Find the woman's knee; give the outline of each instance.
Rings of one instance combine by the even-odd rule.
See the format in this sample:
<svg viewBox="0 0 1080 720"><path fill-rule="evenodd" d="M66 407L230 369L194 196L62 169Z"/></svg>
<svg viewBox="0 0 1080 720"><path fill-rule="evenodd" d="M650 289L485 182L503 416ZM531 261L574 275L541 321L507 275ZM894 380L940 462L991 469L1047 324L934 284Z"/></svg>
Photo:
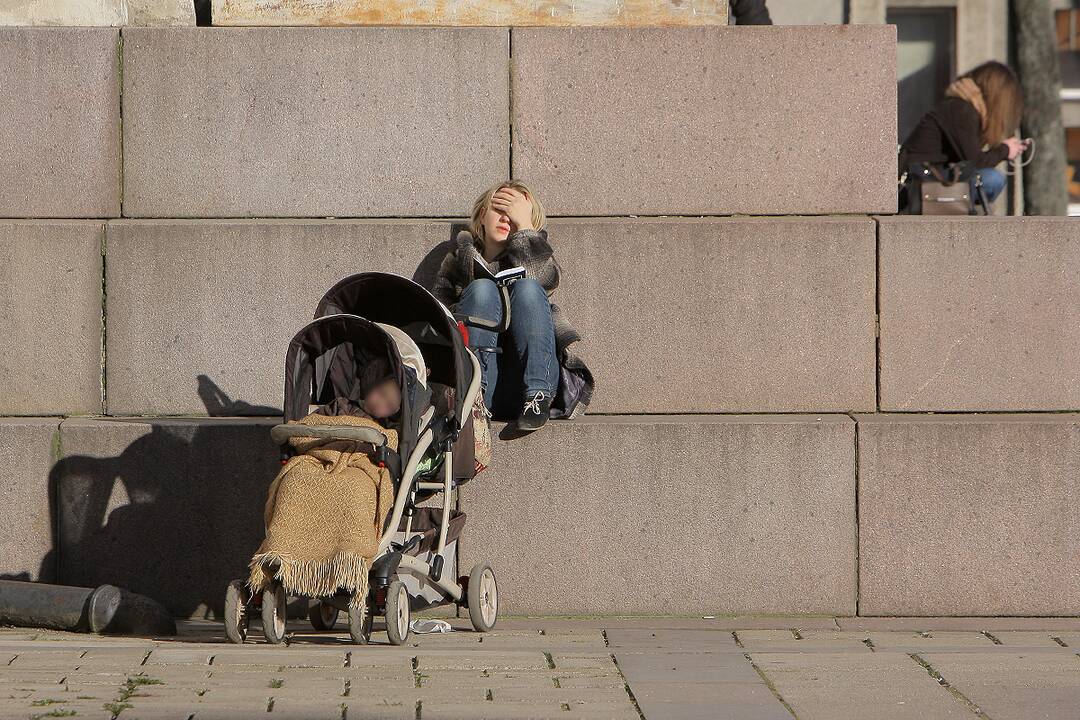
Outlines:
<svg viewBox="0 0 1080 720"><path fill-rule="evenodd" d="M533 278L523 278L514 282L510 289L511 301L513 306L525 305L532 306L542 303L548 306L549 302L546 292L541 284Z"/></svg>
<svg viewBox="0 0 1080 720"><path fill-rule="evenodd" d="M978 171L983 185L988 195L995 197L1003 191L1006 185L1006 179L1003 173L994 168L983 168Z"/></svg>
<svg viewBox="0 0 1080 720"><path fill-rule="evenodd" d="M459 304L460 308L472 314L481 316L488 320L497 321L502 317L502 302L499 289L493 280L485 279L478 279L471 282L463 291Z"/></svg>

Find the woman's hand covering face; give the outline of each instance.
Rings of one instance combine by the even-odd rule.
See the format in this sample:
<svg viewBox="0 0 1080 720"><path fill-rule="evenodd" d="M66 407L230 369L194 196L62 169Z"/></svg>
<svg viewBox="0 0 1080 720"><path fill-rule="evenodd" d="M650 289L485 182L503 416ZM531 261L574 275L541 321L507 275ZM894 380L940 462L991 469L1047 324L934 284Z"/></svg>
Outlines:
<svg viewBox="0 0 1080 720"><path fill-rule="evenodd" d="M532 222L532 202L527 196L520 192L511 188L502 188L492 195L491 209L507 217L511 221L513 231L533 229Z"/></svg>

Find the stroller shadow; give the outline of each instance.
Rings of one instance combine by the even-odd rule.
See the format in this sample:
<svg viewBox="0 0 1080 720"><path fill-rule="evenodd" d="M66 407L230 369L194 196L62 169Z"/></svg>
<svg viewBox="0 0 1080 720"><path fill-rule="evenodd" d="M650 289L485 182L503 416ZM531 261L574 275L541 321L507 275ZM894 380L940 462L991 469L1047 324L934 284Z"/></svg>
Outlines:
<svg viewBox="0 0 1080 720"><path fill-rule="evenodd" d="M246 419L235 422L164 418L143 422L119 421L111 428L107 419L85 425L75 422L65 428L63 439L67 455L54 464L48 479L53 547L40 564L39 578L64 584L91 587L108 583L151 597L179 617L220 617L226 584L233 578L246 577L248 561L260 542L263 530L262 508L268 486L278 470L277 451L269 436L270 419ZM278 413L276 409L231 400L205 376L199 376L199 389L209 414L216 416L240 411ZM88 454L113 447L121 449L114 457Z"/></svg>

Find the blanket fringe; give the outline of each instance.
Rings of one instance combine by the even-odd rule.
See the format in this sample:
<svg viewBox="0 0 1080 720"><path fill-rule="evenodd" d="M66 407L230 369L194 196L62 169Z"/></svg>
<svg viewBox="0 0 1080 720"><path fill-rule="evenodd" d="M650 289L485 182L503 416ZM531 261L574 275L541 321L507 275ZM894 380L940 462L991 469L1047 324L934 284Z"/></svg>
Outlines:
<svg viewBox="0 0 1080 720"><path fill-rule="evenodd" d="M340 589L351 593L354 600L365 603L368 592L368 575L370 567L367 558L352 552L342 552L323 560L299 560L274 552L255 554L250 564L249 585L254 593L261 592L274 580L279 581L287 593L315 598L334 596Z"/></svg>

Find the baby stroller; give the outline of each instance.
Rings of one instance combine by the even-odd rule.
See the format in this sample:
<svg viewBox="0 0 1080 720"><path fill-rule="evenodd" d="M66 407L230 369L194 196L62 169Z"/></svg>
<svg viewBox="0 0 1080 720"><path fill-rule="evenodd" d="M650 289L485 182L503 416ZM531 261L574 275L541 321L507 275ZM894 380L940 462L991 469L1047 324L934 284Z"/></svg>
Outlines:
<svg viewBox="0 0 1080 720"><path fill-rule="evenodd" d="M393 500L368 577L366 599L340 590L331 595L311 598L309 618L315 630L331 630L341 612L348 614L350 635L355 643L368 643L374 615L383 615L390 643L401 646L409 636L412 611L453 603L467 608L474 629L485 633L494 627L499 609L496 578L488 562L478 563L467 576L457 577L456 542L464 527L465 515L453 509L453 492L475 474L472 411L479 390L480 370L475 356L465 347L459 327L449 311L423 287L401 276L379 273L362 273L346 278L329 290L318 304L314 320L294 336L285 360L284 423L271 429L272 439L281 447L283 464L293 451L289 441L293 437L354 441L376 466L388 469L393 483ZM397 452L388 447L386 435L371 427L287 424L309 415L311 405L324 405L349 396L364 361L379 354L388 359L401 391ZM276 580L254 597L247 582L235 579L226 590L225 631L232 642L244 643L251 614L261 612L264 635L269 643L281 643L286 635L287 590ZM447 386L446 402L431 404L431 385ZM418 506L423 500L441 495L441 505Z"/></svg>

